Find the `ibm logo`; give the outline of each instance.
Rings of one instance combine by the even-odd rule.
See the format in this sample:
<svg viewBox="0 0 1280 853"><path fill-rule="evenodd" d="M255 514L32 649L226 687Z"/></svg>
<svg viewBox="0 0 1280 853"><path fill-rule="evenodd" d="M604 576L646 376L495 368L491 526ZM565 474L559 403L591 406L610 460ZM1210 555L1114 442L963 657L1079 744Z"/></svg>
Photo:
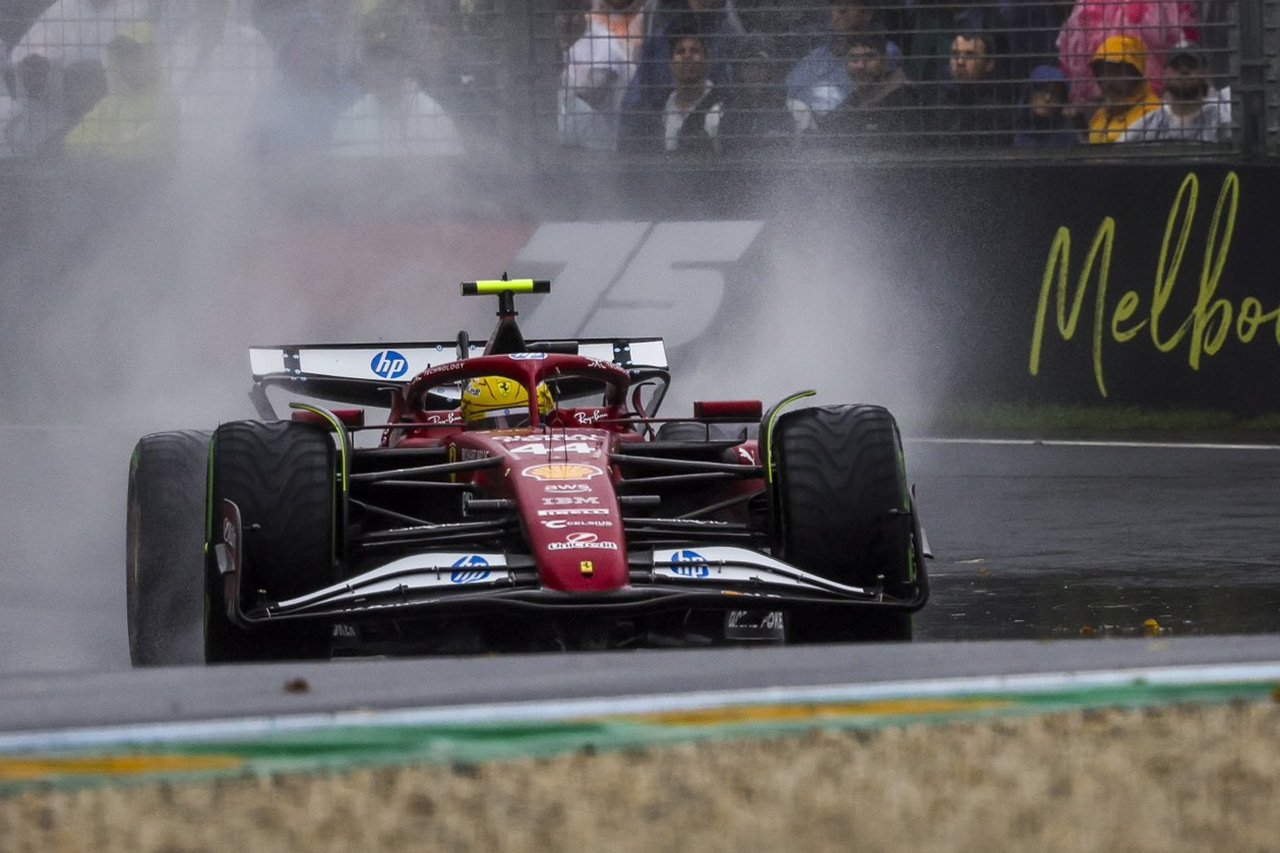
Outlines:
<svg viewBox="0 0 1280 853"><path fill-rule="evenodd" d="M403 355L395 351L389 350L377 353L373 358L370 365L373 373L377 376L384 379L396 379L406 374L408 370L408 361Z"/></svg>

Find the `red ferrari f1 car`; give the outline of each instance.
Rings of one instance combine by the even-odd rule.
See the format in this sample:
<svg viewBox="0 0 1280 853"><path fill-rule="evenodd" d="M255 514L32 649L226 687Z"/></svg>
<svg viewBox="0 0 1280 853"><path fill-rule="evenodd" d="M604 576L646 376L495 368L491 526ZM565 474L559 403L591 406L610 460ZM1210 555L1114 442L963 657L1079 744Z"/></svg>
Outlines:
<svg viewBox="0 0 1280 853"><path fill-rule="evenodd" d="M758 641L787 642L910 639L911 614L926 603L925 543L906 476L899 432L890 412L873 404L790 408L813 391L797 393L766 410L757 399L695 402L691 417L657 417L670 380L665 348L658 337L527 341L516 322L515 293L549 293L549 281L505 280L463 283L463 295L494 294L499 300L498 325L482 348L464 332L448 342L282 346L252 349L253 399L262 419L226 422L215 430L157 433L138 441L130 466L127 535L129 637L134 664L315 658L351 654L459 653L496 650L587 649ZM278 419L267 389L293 397L291 419ZM383 423L366 423L365 410L389 411ZM298 397L350 406L327 409Z"/></svg>

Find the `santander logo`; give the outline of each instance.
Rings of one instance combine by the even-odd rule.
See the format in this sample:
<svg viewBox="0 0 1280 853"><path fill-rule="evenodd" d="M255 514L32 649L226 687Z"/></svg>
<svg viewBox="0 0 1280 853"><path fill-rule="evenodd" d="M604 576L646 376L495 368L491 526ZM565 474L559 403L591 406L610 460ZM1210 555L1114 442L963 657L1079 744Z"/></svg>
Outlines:
<svg viewBox="0 0 1280 853"><path fill-rule="evenodd" d="M584 549L619 550L618 543L609 541L600 541L597 534L589 532L575 532L567 535L563 541L550 543L547 548L552 551Z"/></svg>

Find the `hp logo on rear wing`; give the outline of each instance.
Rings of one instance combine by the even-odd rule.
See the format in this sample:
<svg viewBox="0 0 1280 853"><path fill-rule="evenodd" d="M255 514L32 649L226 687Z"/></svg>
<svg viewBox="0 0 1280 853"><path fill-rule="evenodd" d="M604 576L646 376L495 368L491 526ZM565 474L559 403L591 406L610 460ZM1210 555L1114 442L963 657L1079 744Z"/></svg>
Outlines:
<svg viewBox="0 0 1280 853"><path fill-rule="evenodd" d="M398 352L393 350L384 350L376 354L371 361L370 365L373 373L377 376L384 379L396 379L408 373L408 359Z"/></svg>

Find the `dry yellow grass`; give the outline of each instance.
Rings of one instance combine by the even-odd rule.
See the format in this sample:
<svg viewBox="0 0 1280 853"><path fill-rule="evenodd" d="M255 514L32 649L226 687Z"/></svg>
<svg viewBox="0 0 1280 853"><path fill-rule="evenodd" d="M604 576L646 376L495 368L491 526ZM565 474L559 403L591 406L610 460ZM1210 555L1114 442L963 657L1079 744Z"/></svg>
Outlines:
<svg viewBox="0 0 1280 853"><path fill-rule="evenodd" d="M338 773L24 794L0 800L0 847L7 851L103 850L156 851L437 849L499 851L589 850L593 851L956 850L1257 851L1280 850L1280 706L1255 704L1074 713L938 727L919 726L874 732L818 731L800 736L459 766L386 768Z"/></svg>

